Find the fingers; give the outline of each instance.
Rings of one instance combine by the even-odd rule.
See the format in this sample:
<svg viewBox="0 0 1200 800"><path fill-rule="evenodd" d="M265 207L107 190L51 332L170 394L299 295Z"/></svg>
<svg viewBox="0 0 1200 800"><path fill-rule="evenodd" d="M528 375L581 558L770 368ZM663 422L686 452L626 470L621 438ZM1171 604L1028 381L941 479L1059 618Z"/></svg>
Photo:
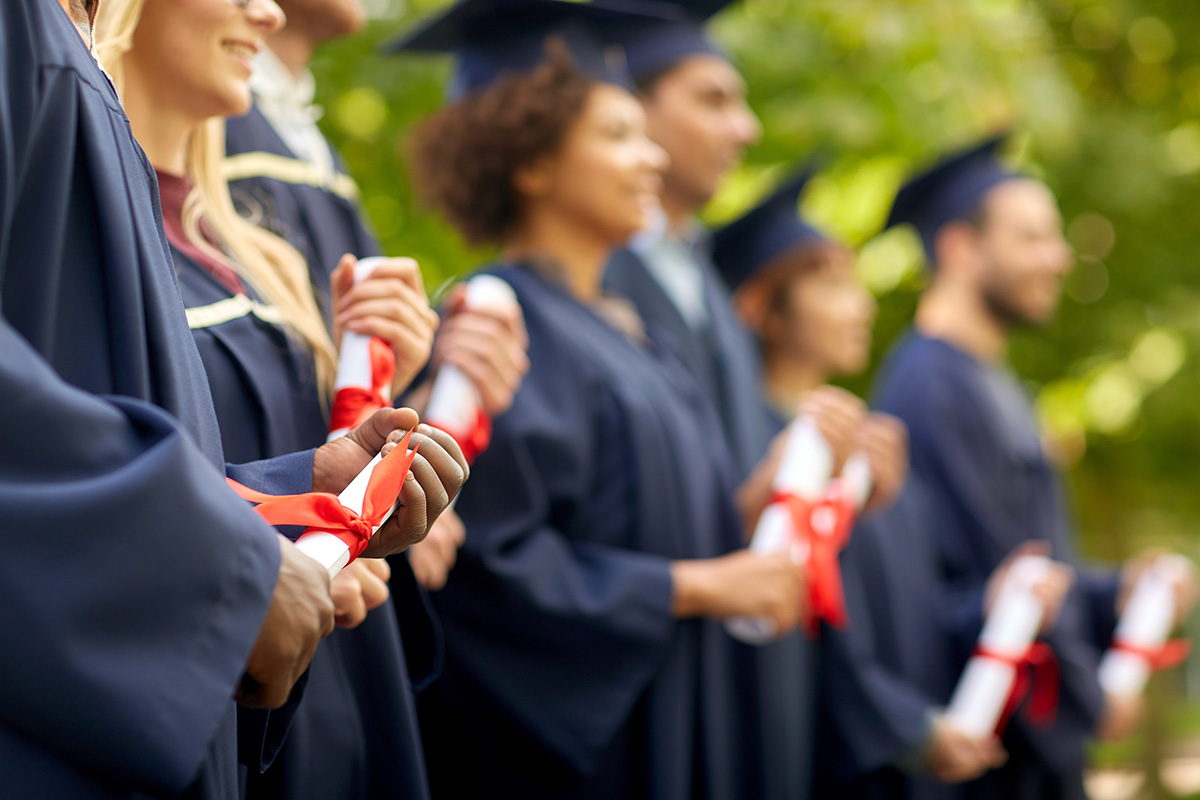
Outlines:
<svg viewBox="0 0 1200 800"><path fill-rule="evenodd" d="M366 619L368 609L364 600L362 585L352 567L348 567L331 580L330 593L335 608L335 625L340 628L355 628Z"/></svg>
<svg viewBox="0 0 1200 800"><path fill-rule="evenodd" d="M450 317L443 326L435 344L435 362L451 364L462 370L477 388L484 400L486 412L494 416L507 410L522 379L528 372L530 365L527 353L527 337L519 310L505 317L494 312L465 311Z"/></svg>
<svg viewBox="0 0 1200 800"><path fill-rule="evenodd" d="M407 408L381 409L360 426L346 435L370 455L378 454L388 441L399 441L406 432L415 429L419 422L419 417L414 410Z"/></svg>
<svg viewBox="0 0 1200 800"><path fill-rule="evenodd" d="M402 284L409 290L425 296L422 277L418 263L412 258L390 258L384 260L376 266L369 276L362 280L343 296L341 305L334 305L335 314L363 298L380 296L380 286L386 285L394 287L396 283Z"/></svg>
<svg viewBox="0 0 1200 800"><path fill-rule="evenodd" d="M441 430L425 424L419 424L413 438L420 441L427 437L436 447L422 445L422 453L434 468L445 491L451 498L455 496L469 477L470 469L462 450L452 436Z"/></svg>

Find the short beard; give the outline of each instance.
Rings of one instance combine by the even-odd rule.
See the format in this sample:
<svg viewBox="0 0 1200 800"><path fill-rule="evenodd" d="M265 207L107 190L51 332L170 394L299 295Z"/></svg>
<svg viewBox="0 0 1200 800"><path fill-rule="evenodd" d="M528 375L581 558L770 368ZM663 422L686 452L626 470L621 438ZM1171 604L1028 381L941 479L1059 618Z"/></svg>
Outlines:
<svg viewBox="0 0 1200 800"><path fill-rule="evenodd" d="M992 286L986 286L984 290L982 299L985 307L994 319L1007 330L1025 327L1037 327L1045 323L1041 320L1034 319L1011 302L1005 293L999 288Z"/></svg>

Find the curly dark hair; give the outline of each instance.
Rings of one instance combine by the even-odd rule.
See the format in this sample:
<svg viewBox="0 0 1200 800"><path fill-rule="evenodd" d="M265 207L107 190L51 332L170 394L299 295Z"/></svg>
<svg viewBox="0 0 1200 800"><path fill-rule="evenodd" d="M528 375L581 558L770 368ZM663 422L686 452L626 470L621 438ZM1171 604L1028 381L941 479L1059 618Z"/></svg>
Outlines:
<svg viewBox="0 0 1200 800"><path fill-rule="evenodd" d="M520 207L512 179L517 170L554 151L561 143L569 127L583 109L593 81L578 69L563 43L552 39L546 46L547 59L531 72L507 74L491 85L439 111L416 126L409 143L410 170L421 200L442 212L471 245L503 243L519 222Z"/></svg>

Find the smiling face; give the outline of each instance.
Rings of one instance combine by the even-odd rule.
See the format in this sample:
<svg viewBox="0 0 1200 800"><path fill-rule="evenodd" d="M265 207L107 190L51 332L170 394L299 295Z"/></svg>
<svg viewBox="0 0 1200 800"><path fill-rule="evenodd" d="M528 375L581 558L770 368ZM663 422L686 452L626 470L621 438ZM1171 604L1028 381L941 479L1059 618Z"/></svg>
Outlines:
<svg viewBox="0 0 1200 800"><path fill-rule="evenodd" d="M199 123L213 117L237 116L249 110L252 98L248 84L254 56L264 45L265 38L283 26L286 17L273 0L252 0L242 9L231 0L146 0L133 39L133 47L125 57L124 67L128 81L142 91L155 109Z"/></svg>
<svg viewBox="0 0 1200 800"><path fill-rule="evenodd" d="M724 177L738 162L746 148L757 140L761 133L759 122L747 104L745 83L738 71L724 58L705 54L688 57L656 79L642 98L646 110L650 137L667 151L672 162L664 180L664 200L668 205L694 212L707 203L717 191Z"/></svg>
<svg viewBox="0 0 1200 800"><path fill-rule="evenodd" d="M590 91L581 113L572 123L558 149L531 169L517 175L517 190L527 195L535 205L572 218L615 246L623 243L649 223L651 214L658 208L663 169L668 165L665 153L646 136L645 119L640 105L632 94L614 85L597 83ZM530 182L529 175L539 179Z"/></svg>

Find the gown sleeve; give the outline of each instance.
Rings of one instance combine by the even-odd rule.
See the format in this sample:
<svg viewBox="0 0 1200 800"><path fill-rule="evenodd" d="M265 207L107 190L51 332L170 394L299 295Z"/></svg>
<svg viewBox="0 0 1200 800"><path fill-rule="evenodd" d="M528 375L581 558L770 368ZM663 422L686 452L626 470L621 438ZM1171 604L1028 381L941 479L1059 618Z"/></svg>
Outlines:
<svg viewBox="0 0 1200 800"><path fill-rule="evenodd" d="M241 676L272 595L280 558L273 532L224 486L222 478L170 416L154 406L127 398L93 396L64 384L14 330L0 319L0 507L5 555L0 561L0 632L7 644L0 654L0 720L44 747L121 784L178 793L192 780Z"/></svg>
<svg viewBox="0 0 1200 800"><path fill-rule="evenodd" d="M447 631L447 675L450 689L492 709L580 771L587 771L627 718L664 660L675 628L670 612L671 584L668 558L622 546L632 524L630 468L620 439L596 447L594 408L611 421L615 410L603 396L581 387L566 365L536 351L530 355L534 366L510 411L497 419L491 446L478 460L456 507L467 528L467 541L446 589L434 597ZM601 431L620 430L613 424L600 424Z"/></svg>

